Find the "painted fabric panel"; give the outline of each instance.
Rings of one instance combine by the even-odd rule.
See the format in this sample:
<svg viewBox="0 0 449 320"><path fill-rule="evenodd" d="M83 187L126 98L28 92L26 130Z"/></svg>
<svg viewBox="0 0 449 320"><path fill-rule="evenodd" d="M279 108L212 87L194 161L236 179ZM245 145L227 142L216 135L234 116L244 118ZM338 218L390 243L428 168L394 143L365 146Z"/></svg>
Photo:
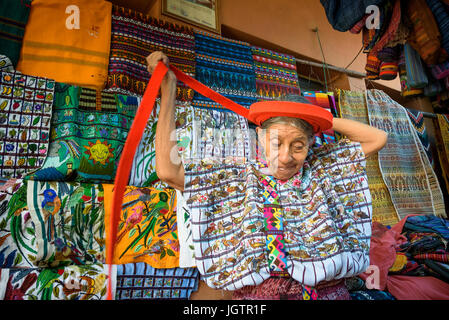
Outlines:
<svg viewBox="0 0 449 320"><path fill-rule="evenodd" d="M360 145L345 139L335 144L325 145L312 151L307 158L302 171L283 184L278 181L280 202L284 211L284 239L287 253L287 270L292 278L307 286L315 286L321 282L355 275L364 271L369 263L369 239L371 235L371 200L365 170L365 161ZM263 223L264 219L262 194L265 190L258 178L264 172L258 168L257 162L235 159L208 159L185 163L185 185L184 194L191 211L192 234L197 268L209 287L234 291L244 286L260 284L270 276Z"/></svg>
<svg viewBox="0 0 449 320"><path fill-rule="evenodd" d="M168 188L168 185L160 181L156 173L155 150L155 137L158 120L158 116L160 108L160 99L156 99L156 104L149 119L141 140L134 157L130 177L129 185L140 187ZM193 107L189 104L178 104L176 106L175 116L176 136L172 138L177 140L178 148L178 152L183 159L191 157L192 150L193 122Z"/></svg>
<svg viewBox="0 0 449 320"><path fill-rule="evenodd" d="M52 112L52 104L55 87L55 82L49 79L25 75L19 72L0 71L0 175L4 178L21 178L42 166L48 152L50 127Z"/></svg>
<svg viewBox="0 0 449 320"><path fill-rule="evenodd" d="M103 0L96 1L84 0L65 1L55 0L32 0L30 15L26 27L21 51L17 69L26 74L50 78L58 82L87 87L99 90L103 89L106 83L108 66L111 35L111 3ZM71 10L66 13L68 5Z"/></svg>
<svg viewBox="0 0 449 320"><path fill-rule="evenodd" d="M155 268L173 268L179 266L179 244L177 232L177 222L175 209L176 201L176 193L174 189L167 189L143 188L128 186L125 190L122 209L118 227L117 238L114 255L114 264L120 264L144 262ZM105 215L106 235L109 234L109 222L111 209L113 189L113 185L108 184L104 184L105 206Z"/></svg>
<svg viewBox="0 0 449 320"><path fill-rule="evenodd" d="M133 10L113 5L112 14L112 23L110 57L108 70L107 91L123 93L129 95L143 95L151 75L147 70L146 57L154 51L163 51L168 57L171 63L183 72L193 77L195 76L195 48L193 32L191 28L156 19ZM177 93L177 100L184 101L191 101L193 97L193 90L178 80Z"/></svg>
<svg viewBox="0 0 449 320"><path fill-rule="evenodd" d="M3 290L3 300L106 300L107 282L107 265L95 264L79 266L69 266L58 268L29 268L23 269L19 268L5 269L0 269L0 298ZM115 277L113 280L113 286L115 286Z"/></svg>
<svg viewBox="0 0 449 320"><path fill-rule="evenodd" d="M373 200L372 204L373 208L373 221L379 222L385 225L395 225L399 220L396 210L392 201L391 196L380 170L378 156L377 152L366 159L368 182L370 190ZM362 92L339 90L338 92L339 108L341 117L361 122L362 123L369 124L369 123L366 105L365 94Z"/></svg>
<svg viewBox="0 0 449 320"><path fill-rule="evenodd" d="M295 58L292 56L255 46L252 46L252 52L254 61L256 80L256 88L259 100L267 100L278 99L289 94L300 94L300 89L299 85Z"/></svg>
<svg viewBox="0 0 449 320"><path fill-rule="evenodd" d="M38 250L35 265L39 267L57 267L69 265L84 265L96 263L103 263L105 259L105 231L104 222L103 191L101 185L60 182L48 182L28 181L27 188L27 202L31 217L34 224L36 241Z"/></svg>
<svg viewBox="0 0 449 320"><path fill-rule="evenodd" d="M19 59L25 29L29 16L31 4L30 6L31 1L3 0L0 9L0 54L8 56L11 60L15 68Z"/></svg>
<svg viewBox="0 0 449 320"><path fill-rule="evenodd" d="M97 94L94 90L60 83L56 84L49 153L44 163L42 169L30 175L30 179L42 181L66 181L73 180L86 182L103 181L113 181L123 147L130 127L139 104L139 98L103 92Z"/></svg>
<svg viewBox="0 0 449 320"><path fill-rule="evenodd" d="M145 263L131 263L117 266L117 283L115 300L146 300L169 299L189 299L192 292L197 291L199 278L197 268L181 268L159 269L154 268Z"/></svg>
<svg viewBox="0 0 449 320"><path fill-rule="evenodd" d="M10 179L0 187L0 268L6 268L21 267L19 268L33 267L37 257L38 251L35 228L34 224L27 206L27 183L20 179Z"/></svg>
<svg viewBox="0 0 449 320"><path fill-rule="evenodd" d="M248 108L253 103L258 101L255 70L251 47L248 43L230 39L198 30L194 30L195 44L196 79L213 90L241 105ZM193 105L199 107L224 109L221 105L195 92L193 100Z"/></svg>
<svg viewBox="0 0 449 320"><path fill-rule="evenodd" d="M392 201L401 219L409 214L434 214L438 216L445 216L445 208L442 193L438 181L422 146L411 124L405 109L380 90L368 90L366 94L367 108L370 125L386 131L388 135L388 140L386 146L378 152L379 164L385 182L390 192Z"/></svg>

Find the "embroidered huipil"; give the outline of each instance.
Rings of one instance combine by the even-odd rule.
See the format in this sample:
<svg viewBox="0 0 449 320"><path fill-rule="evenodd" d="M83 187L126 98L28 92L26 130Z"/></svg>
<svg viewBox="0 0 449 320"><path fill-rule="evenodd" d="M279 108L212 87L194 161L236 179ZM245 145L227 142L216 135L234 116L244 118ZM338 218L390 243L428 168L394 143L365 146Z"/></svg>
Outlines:
<svg viewBox="0 0 449 320"><path fill-rule="evenodd" d="M185 181L184 196L191 213L191 228L197 268L208 285L213 288L229 290L235 290L247 285L258 285L271 276L276 266L287 265L277 271L286 270L290 276L304 285L314 287L321 282L353 276L364 272L369 265L369 241L371 234L371 197L367 182L365 157L359 143L341 139L338 143L325 145L310 151L301 171L287 181L277 181L278 204L271 206L270 214L263 194L267 189L263 182L266 173L256 160L236 158L192 160L185 163ZM270 243L276 232L269 233L265 229L274 223L282 229L282 241ZM284 247L285 256L279 255L274 260L271 250ZM277 209L282 210L282 216L277 215ZM264 218L270 223L264 225ZM270 219L269 214L278 219Z"/></svg>

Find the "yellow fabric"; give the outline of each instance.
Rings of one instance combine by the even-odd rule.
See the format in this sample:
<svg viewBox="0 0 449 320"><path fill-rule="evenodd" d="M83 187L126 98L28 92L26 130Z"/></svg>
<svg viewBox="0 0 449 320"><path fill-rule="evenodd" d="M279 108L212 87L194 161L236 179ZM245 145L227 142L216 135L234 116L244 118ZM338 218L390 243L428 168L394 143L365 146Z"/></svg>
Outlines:
<svg viewBox="0 0 449 320"><path fill-rule="evenodd" d="M29 19L26 26L20 58L17 66L18 70L25 74L49 78L56 81L101 90L104 86L107 79L111 34L112 3L102 0L33 0ZM79 26L75 24L79 16Z"/></svg>
<svg viewBox="0 0 449 320"><path fill-rule="evenodd" d="M399 271L403 269L407 263L407 258L405 254L403 253L397 253L396 256L395 260L393 264L389 269L389 271L394 272L395 272Z"/></svg>
<svg viewBox="0 0 449 320"><path fill-rule="evenodd" d="M155 268L170 268L179 267L179 244L177 232L176 205L176 191L173 189L158 189L147 187L138 187L128 186L125 191L123 201L123 207L121 213L118 227L117 240L113 260L113 264L120 264L144 262ZM109 242L111 231L109 227L112 204L113 190L113 184L103 184L104 191L106 246L112 245Z"/></svg>

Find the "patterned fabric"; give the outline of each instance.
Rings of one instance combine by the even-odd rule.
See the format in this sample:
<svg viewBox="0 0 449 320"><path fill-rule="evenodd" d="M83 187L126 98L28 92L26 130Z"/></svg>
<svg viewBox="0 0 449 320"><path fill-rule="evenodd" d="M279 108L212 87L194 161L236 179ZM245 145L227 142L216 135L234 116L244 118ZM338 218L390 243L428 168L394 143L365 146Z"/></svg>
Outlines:
<svg viewBox="0 0 449 320"><path fill-rule="evenodd" d="M436 138L439 161L440 165L442 169L442 177L445 183L447 191L449 188L449 115L437 114L439 127L436 131L435 136Z"/></svg>
<svg viewBox="0 0 449 320"><path fill-rule="evenodd" d="M373 209L373 221L379 222L385 225L395 225L399 220L396 210L391 199L390 193L386 185L379 167L378 154L376 153L366 159L367 167L368 184L373 199L372 203ZM362 92L339 90L338 93L339 108L341 117L361 122L368 125L369 123L365 98L365 94Z"/></svg>
<svg viewBox="0 0 449 320"><path fill-rule="evenodd" d="M14 68L12 64L10 59L7 56L3 55L0 54L0 71L14 72Z"/></svg>
<svg viewBox="0 0 449 320"><path fill-rule="evenodd" d="M0 71L0 176L7 178L20 178L42 166L47 155L49 144L49 135L52 112L52 106L55 84L53 80L25 75L16 71L12 72Z"/></svg>
<svg viewBox="0 0 449 320"><path fill-rule="evenodd" d="M149 119L141 140L134 157L130 177L129 185L140 187L168 188L168 185L160 181L156 173L155 150L155 138L156 128L158 121L158 116L160 108L160 99L156 99L156 104ZM190 157L192 153L192 134L194 126L194 112L193 107L189 104L182 105L177 103L175 113L176 135L176 139L179 147L178 151L182 159Z"/></svg>
<svg viewBox="0 0 449 320"><path fill-rule="evenodd" d="M139 100L133 97L102 92L95 92L94 90L60 83L56 83L49 154L40 170L30 175L29 179L44 181L51 181L74 180L86 182L103 181L113 181L122 149L127 137L128 132L139 104Z"/></svg>
<svg viewBox="0 0 449 320"><path fill-rule="evenodd" d="M27 185L21 179L11 179L0 187L0 268L6 268L21 267L19 268L33 267L36 260L38 249L36 239L36 233L27 204Z"/></svg>
<svg viewBox="0 0 449 320"><path fill-rule="evenodd" d="M399 73L400 77L401 92L402 96L407 97L409 97L419 95L423 93L423 89L411 87L408 80L407 70L406 66L404 49L402 47L400 58L398 64Z"/></svg>
<svg viewBox="0 0 449 320"><path fill-rule="evenodd" d="M413 259L426 259L433 260L441 262L449 263L449 253L435 254L437 253L421 253L423 254L418 254L413 256Z"/></svg>
<svg viewBox="0 0 449 320"><path fill-rule="evenodd" d="M184 268L196 267L195 255L192 234L192 227L190 211L182 192L176 189L177 206L176 204L177 219L178 223L177 225L178 237L180 246L179 259L179 267Z"/></svg>
<svg viewBox="0 0 449 320"><path fill-rule="evenodd" d="M105 263L105 245L104 211L103 202L104 195L101 185L58 182L46 182L28 181L26 190L27 204L33 223L38 251L34 263L37 267L59 267L69 265L83 265L95 263Z"/></svg>
<svg viewBox="0 0 449 320"><path fill-rule="evenodd" d="M389 19L383 23L388 24L388 25L380 38L375 44L371 50L371 54L375 55L387 45L394 37L399 27L401 20L401 0L395 0L394 3L390 19Z"/></svg>
<svg viewBox="0 0 449 320"><path fill-rule="evenodd" d="M365 70L367 74L367 78L371 80L374 80L379 79L379 75L381 62L376 55L370 54L368 54L367 57L366 65L365 66Z"/></svg>
<svg viewBox="0 0 449 320"><path fill-rule="evenodd" d="M0 54L8 56L12 62L14 67L16 66L19 59L21 47L26 25L29 17L31 0L22 1L12 0L2 0L0 7Z"/></svg>
<svg viewBox="0 0 449 320"><path fill-rule="evenodd" d="M132 263L117 266L117 279L115 300L147 300L170 299L189 299L192 292L197 291L199 278L197 268L187 268L155 269L145 263Z"/></svg>
<svg viewBox="0 0 449 320"><path fill-rule="evenodd" d="M269 278L261 284L257 286L246 286L241 289L234 291L232 300L311 300L310 297L303 295L304 287L301 283L290 278L289 279L281 278ZM349 293L345 286L343 281L331 281L319 285L316 291L316 295L315 300L351 300Z"/></svg>
<svg viewBox="0 0 449 320"><path fill-rule="evenodd" d="M105 300L107 287L107 267L100 264L91 264L80 266L69 266L61 268L26 268L0 269L0 295L5 300ZM115 285L115 278L112 284Z"/></svg>
<svg viewBox="0 0 449 320"><path fill-rule="evenodd" d="M425 70L421 61L421 58L417 52L408 44L404 44L404 53L405 61L407 76L407 80L410 86L417 88L424 88L428 83L428 79Z"/></svg>
<svg viewBox="0 0 449 320"><path fill-rule="evenodd" d="M400 218L404 217L409 214L434 214L438 216L445 216L445 208L442 193L436 176L431 166L423 148L411 124L404 107L401 106L383 92L379 90L368 90L366 95L368 112L370 125L386 131L389 136L386 146L378 152L380 169L391 195L392 200Z"/></svg>
<svg viewBox="0 0 449 320"><path fill-rule="evenodd" d="M380 79L385 80L393 80L397 77L398 71L398 64L395 62L382 62L380 66L380 70L379 75Z"/></svg>
<svg viewBox="0 0 449 320"><path fill-rule="evenodd" d="M122 209L118 227L118 232L114 256L114 264L122 264L140 262L144 262L155 268L173 268L179 266L179 243L177 233L177 222L175 209L176 199L176 193L174 189L159 190L154 188L141 188L129 186L125 190ZM113 185L108 184L104 184L104 197L106 235L106 239L109 239L108 234L110 233L109 224L112 201Z"/></svg>
<svg viewBox="0 0 449 320"><path fill-rule="evenodd" d="M147 71L146 57L154 51L163 51L168 57L171 64L190 76L194 77L195 69L194 36L191 28L156 19L133 10L113 5L112 14L112 30L108 79L107 84L108 91L117 92L129 95L143 95L151 75ZM182 83L178 82L177 91L177 100L191 101L193 97L193 90Z"/></svg>
<svg viewBox="0 0 449 320"><path fill-rule="evenodd" d="M441 47L449 54L449 11L447 7L439 0L426 0L426 2L433 14L438 26L441 36Z"/></svg>
<svg viewBox="0 0 449 320"><path fill-rule="evenodd" d="M434 78L439 80L445 78L449 77L449 61L445 61L445 62L431 66L431 72Z"/></svg>
<svg viewBox="0 0 449 320"><path fill-rule="evenodd" d="M352 276L364 271L368 265L369 238L371 234L371 199L366 178L365 161L359 144L345 139L313 150L307 158L302 171L283 183L278 183L280 200L284 213L284 239L287 253L287 270L291 277L304 285L314 287L322 281ZM265 189L258 179L261 174L268 174L253 160L246 161L236 158L210 158L185 163L185 182L184 195L191 211L193 241L197 266L204 280L211 288L235 290L247 285L258 285L270 277L263 228L263 193Z"/></svg>
<svg viewBox="0 0 449 320"><path fill-rule="evenodd" d="M111 35L111 3L107 1L78 0L74 1L48 0L33 0L24 38L17 69L25 74L49 78L59 82L102 90L106 82L107 76ZM67 10L70 5L75 5L77 9Z"/></svg>
<svg viewBox="0 0 449 320"><path fill-rule="evenodd" d="M406 108L406 111L416 132L430 162L433 167L433 158L432 153L430 147L430 140L429 142L427 131L424 122L424 118L423 113L417 110L411 109Z"/></svg>
<svg viewBox="0 0 449 320"><path fill-rule="evenodd" d="M360 291L356 291L350 292L351 299L354 300L396 300L394 296L392 296L389 292L377 290L358 290Z"/></svg>
<svg viewBox="0 0 449 320"><path fill-rule="evenodd" d="M252 46L252 52L255 66L256 84L257 93L260 100L267 100L278 99L286 95L293 94L299 95L300 91L295 58L292 56L255 46Z"/></svg>
<svg viewBox="0 0 449 320"><path fill-rule="evenodd" d="M256 89L256 77L253 56L251 47L248 43L230 39L201 31L194 30L195 42L196 74L197 80L224 96L245 107L249 107L252 103L259 101ZM198 107L215 108L224 108L220 105L196 92L194 92L193 105Z"/></svg>

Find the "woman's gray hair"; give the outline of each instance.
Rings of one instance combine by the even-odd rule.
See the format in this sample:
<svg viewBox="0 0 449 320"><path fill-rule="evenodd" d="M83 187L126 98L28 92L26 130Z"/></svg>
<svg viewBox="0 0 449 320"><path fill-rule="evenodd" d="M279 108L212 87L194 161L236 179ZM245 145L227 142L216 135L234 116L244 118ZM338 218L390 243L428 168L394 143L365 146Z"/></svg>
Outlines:
<svg viewBox="0 0 449 320"><path fill-rule="evenodd" d="M314 140L314 133L312 125L302 119L293 117L277 116L279 117L273 117L266 120L261 124L261 129L267 129L275 124L281 124L290 125L299 129L304 132L308 139L309 143L312 143ZM302 103L307 104L311 104L307 99L301 96L297 95L288 95L282 98L274 101L286 101Z"/></svg>

